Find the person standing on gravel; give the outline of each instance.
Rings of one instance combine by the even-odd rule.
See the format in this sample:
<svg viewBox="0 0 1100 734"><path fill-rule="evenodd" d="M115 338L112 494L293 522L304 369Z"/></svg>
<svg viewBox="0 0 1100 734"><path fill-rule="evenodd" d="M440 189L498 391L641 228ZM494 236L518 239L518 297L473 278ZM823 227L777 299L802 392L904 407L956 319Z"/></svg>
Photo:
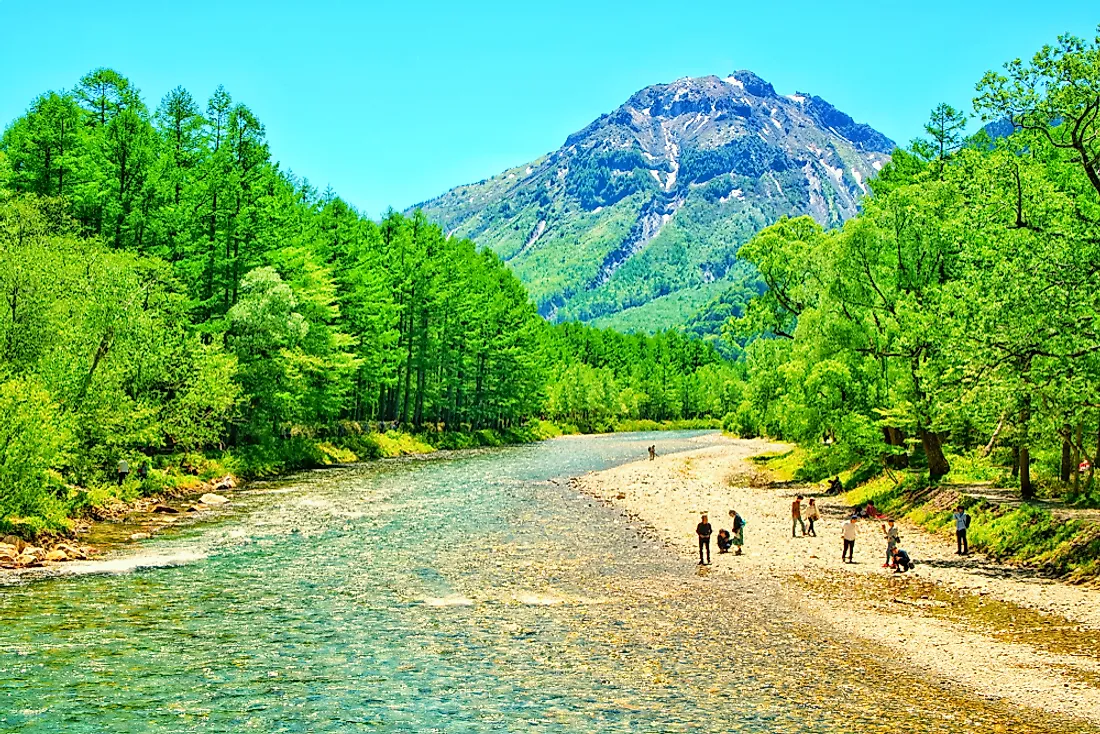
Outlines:
<svg viewBox="0 0 1100 734"><path fill-rule="evenodd" d="M800 526L802 536L806 536L806 529L805 524L801 516L801 503L803 499L803 495L797 495L796 499L792 502L791 510L792 516L792 537L796 537L795 528Z"/></svg>
<svg viewBox="0 0 1100 734"><path fill-rule="evenodd" d="M710 539L712 532L712 527L708 520L708 516L702 513L701 521L697 526L697 531L699 547L699 556L700 558L699 565L710 565ZM704 564L704 548L706 552L706 561Z"/></svg>
<svg viewBox="0 0 1100 734"><path fill-rule="evenodd" d="M887 523L882 525L882 530L887 542L886 557L886 561L883 565L883 569L893 566L894 550L900 543L900 532L891 518Z"/></svg>
<svg viewBox="0 0 1100 734"><path fill-rule="evenodd" d="M742 555L742 549L744 541L744 533L745 521L736 511L731 509L728 513L732 519L732 532L731 539L732 545L736 548L735 555Z"/></svg>
<svg viewBox="0 0 1100 734"><path fill-rule="evenodd" d="M956 507L953 516L955 522L957 543L957 555L967 555L969 551L967 533L971 519L961 505Z"/></svg>
<svg viewBox="0 0 1100 734"><path fill-rule="evenodd" d="M808 526L806 534L810 536L816 537L815 525L815 521L820 519L820 515L814 498L810 498L808 501L808 507L805 514L805 519L808 523Z"/></svg>
<svg viewBox="0 0 1100 734"><path fill-rule="evenodd" d="M858 518L853 514L849 519L842 527L843 548L842 553L842 562L854 563L854 547L858 532L857 527Z"/></svg>

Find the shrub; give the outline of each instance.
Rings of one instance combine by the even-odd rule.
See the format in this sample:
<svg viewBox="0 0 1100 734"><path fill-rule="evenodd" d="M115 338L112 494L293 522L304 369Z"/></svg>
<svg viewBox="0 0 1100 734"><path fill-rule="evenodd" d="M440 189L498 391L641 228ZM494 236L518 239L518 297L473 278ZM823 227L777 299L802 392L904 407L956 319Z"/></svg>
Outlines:
<svg viewBox="0 0 1100 734"><path fill-rule="evenodd" d="M6 531L31 536L46 530L66 529L65 503L59 496L65 489L48 471L59 462L68 433L56 405L47 391L36 380L14 379L0 383L0 526Z"/></svg>

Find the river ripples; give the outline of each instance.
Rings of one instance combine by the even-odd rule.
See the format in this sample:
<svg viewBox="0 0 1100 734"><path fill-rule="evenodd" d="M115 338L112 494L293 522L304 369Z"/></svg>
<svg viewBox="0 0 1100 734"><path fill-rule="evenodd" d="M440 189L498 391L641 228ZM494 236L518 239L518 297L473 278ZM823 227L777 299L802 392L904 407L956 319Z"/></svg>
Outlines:
<svg viewBox="0 0 1100 734"><path fill-rule="evenodd" d="M770 580L715 581L702 576L623 517L570 489L563 478L642 456L651 442L664 452L696 446L707 437L683 432L566 439L528 446L311 473L277 484L259 485L235 497L229 517L147 543L147 556L110 560L95 573L0 587L0 732L689 732L718 730L752 732L1069 732L1083 729L982 702L905 673L902 667L860 643L824 636Z"/></svg>

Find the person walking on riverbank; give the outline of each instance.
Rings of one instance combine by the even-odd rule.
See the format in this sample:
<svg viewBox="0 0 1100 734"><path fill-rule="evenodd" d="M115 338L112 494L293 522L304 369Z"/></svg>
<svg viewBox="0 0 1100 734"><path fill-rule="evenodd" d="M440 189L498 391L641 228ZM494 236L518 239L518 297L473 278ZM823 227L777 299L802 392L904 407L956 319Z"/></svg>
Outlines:
<svg viewBox="0 0 1100 734"><path fill-rule="evenodd" d="M967 533L972 518L970 518L961 505L956 507L953 516L955 522L957 543L956 555L967 555L969 551Z"/></svg>
<svg viewBox="0 0 1100 734"><path fill-rule="evenodd" d="M744 541L744 533L745 521L736 511L731 509L728 513L732 519L732 529L731 542L735 549L735 555L742 555L742 549Z"/></svg>
<svg viewBox="0 0 1100 734"><path fill-rule="evenodd" d="M700 523L697 526L697 530L699 549L699 556L700 558L699 565L710 565L710 539L712 532L712 527L708 520L707 514L702 514ZM704 563L704 549L706 553L706 560Z"/></svg>
<svg viewBox="0 0 1100 734"><path fill-rule="evenodd" d="M815 525L815 521L821 518L814 498L810 498L808 501L808 507L805 514L805 519L808 524L806 535L816 537Z"/></svg>
<svg viewBox="0 0 1100 734"><path fill-rule="evenodd" d="M655 460L656 456L655 445L651 445L648 449L649 459L651 461Z"/></svg>
<svg viewBox="0 0 1100 734"><path fill-rule="evenodd" d="M883 565L884 569L892 566L894 561L894 551L900 543L900 534L892 519L886 522L888 523L882 525L882 530L887 542L886 555L886 561Z"/></svg>
<svg viewBox="0 0 1100 734"><path fill-rule="evenodd" d="M130 471L128 461L124 458L119 461L117 468L117 480L118 486L122 486Z"/></svg>
<svg viewBox="0 0 1100 734"><path fill-rule="evenodd" d="M855 542L858 534L857 525L858 519L854 514L842 527L843 548L842 553L842 562L854 563L854 550Z"/></svg>
<svg viewBox="0 0 1100 734"><path fill-rule="evenodd" d="M803 495L797 495L796 499L792 503L791 509L792 519L792 538L796 537L795 528L800 527L802 536L806 536L806 527L801 515L801 503L803 499Z"/></svg>

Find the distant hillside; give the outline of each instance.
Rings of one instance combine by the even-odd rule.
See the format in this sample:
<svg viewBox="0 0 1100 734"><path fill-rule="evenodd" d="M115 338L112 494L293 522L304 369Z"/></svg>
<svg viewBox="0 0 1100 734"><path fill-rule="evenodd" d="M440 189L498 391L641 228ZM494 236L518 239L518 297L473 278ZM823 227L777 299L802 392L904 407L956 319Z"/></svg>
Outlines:
<svg viewBox="0 0 1100 734"><path fill-rule="evenodd" d="M650 330L688 323L712 299L731 300L730 288L754 279L737 257L738 248L757 231L784 215L810 214L824 224L836 224L855 214L867 182L888 159L895 143L870 127L856 122L819 97L804 93L782 96L752 72L740 71L728 77L687 78L642 89L619 108L570 136L559 150L475 184L461 186L419 206L449 232L466 237L498 252L526 284L544 316L552 320L581 320L633 330Z"/></svg>

